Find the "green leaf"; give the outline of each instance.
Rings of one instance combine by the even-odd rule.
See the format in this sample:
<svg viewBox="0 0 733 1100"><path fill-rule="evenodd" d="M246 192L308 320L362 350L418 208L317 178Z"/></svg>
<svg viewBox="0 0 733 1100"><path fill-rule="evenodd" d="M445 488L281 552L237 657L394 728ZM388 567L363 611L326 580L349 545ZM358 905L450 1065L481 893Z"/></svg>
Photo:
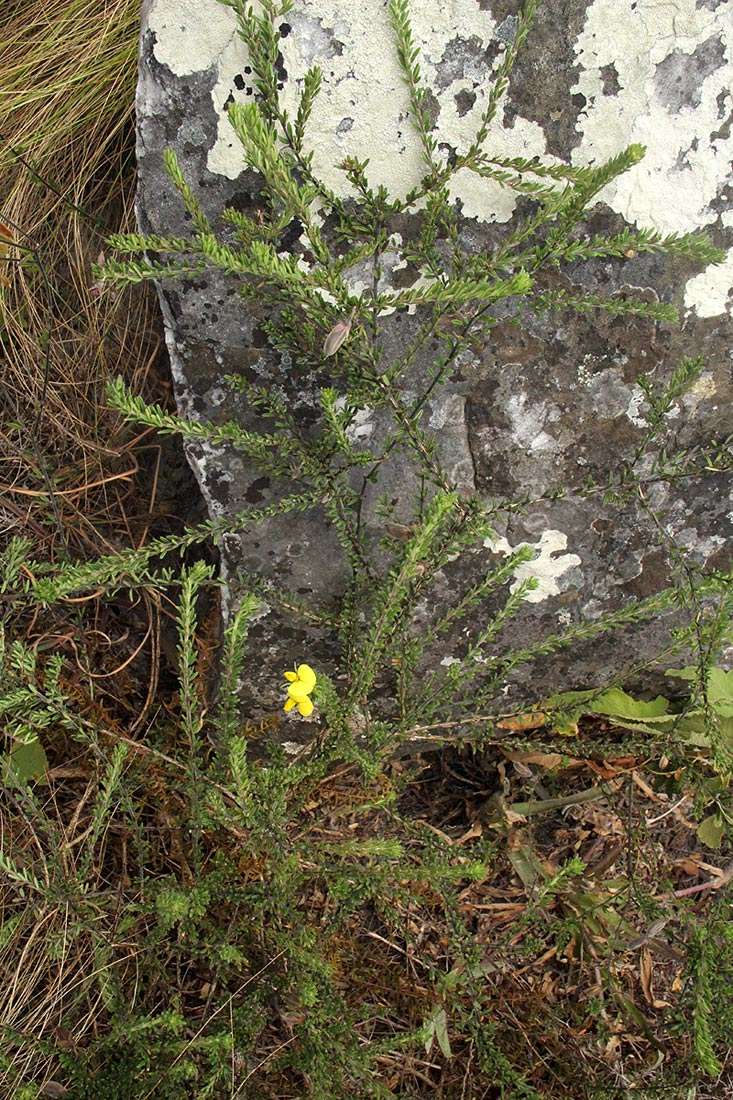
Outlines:
<svg viewBox="0 0 733 1100"><path fill-rule="evenodd" d="M598 714L635 720L653 719L668 715L669 708L669 702L661 696L649 701L635 699L619 688L611 688L598 697L592 705L592 711Z"/></svg>
<svg viewBox="0 0 733 1100"><path fill-rule="evenodd" d="M718 667L713 667L707 671L707 695L709 703L719 715L727 717L733 716L733 670L727 671ZM670 669L665 671L667 676L691 682L697 682L699 678L699 670L694 667L687 667L682 669Z"/></svg>
<svg viewBox="0 0 733 1100"><path fill-rule="evenodd" d="M697 679L698 675L698 669L689 666L681 669L669 669L664 672L667 677L681 679L689 681L693 681Z"/></svg>
<svg viewBox="0 0 733 1100"><path fill-rule="evenodd" d="M709 816L700 823L697 829L697 836L700 841L708 847L716 850L720 848L724 832L724 822L721 814L717 813Z"/></svg>
<svg viewBox="0 0 733 1100"><path fill-rule="evenodd" d="M435 1026L434 1019L430 1018L424 1025L424 1047L426 1055L430 1055L435 1037Z"/></svg>
<svg viewBox="0 0 733 1100"><path fill-rule="evenodd" d="M712 723L702 711L696 710L679 718L675 725L675 731L686 737L691 744L707 748L711 743L711 737L717 741L733 745L733 717L715 715Z"/></svg>
<svg viewBox="0 0 733 1100"><path fill-rule="evenodd" d="M32 780L43 778L48 767L48 761L43 747L39 739L26 743L18 742L3 760L2 775L3 781L9 786L20 786L26 784Z"/></svg>
<svg viewBox="0 0 733 1100"><path fill-rule="evenodd" d="M528 891L533 891L548 878L545 869L539 858L531 847L526 844L511 850L507 855L514 870Z"/></svg>
<svg viewBox="0 0 733 1100"><path fill-rule="evenodd" d="M544 701L538 709L555 709L568 712L588 713L589 708L584 706L594 697L595 692L592 688L584 690L570 691L554 694Z"/></svg>
<svg viewBox="0 0 733 1100"><path fill-rule="evenodd" d="M733 670L727 671L717 667L709 669L707 687L708 699L719 715L726 716L733 716Z"/></svg>
<svg viewBox="0 0 733 1100"><path fill-rule="evenodd" d="M447 1059L453 1058L448 1033L448 1024L446 1012L444 1008L440 1008L434 1013L432 1022L434 1029L434 1033L443 1056Z"/></svg>

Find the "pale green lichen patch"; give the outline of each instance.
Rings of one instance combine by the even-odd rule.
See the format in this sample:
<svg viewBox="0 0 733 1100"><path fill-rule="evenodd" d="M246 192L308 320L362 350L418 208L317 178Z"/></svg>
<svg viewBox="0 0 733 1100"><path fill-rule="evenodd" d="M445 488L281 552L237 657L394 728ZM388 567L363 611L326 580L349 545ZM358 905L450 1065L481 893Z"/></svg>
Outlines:
<svg viewBox="0 0 733 1100"><path fill-rule="evenodd" d="M712 206L728 176L733 149L733 137L711 137L720 127L720 95L727 96L732 82L731 45L733 26L726 4L713 13L691 0L661 3L656 0L595 0L588 10L585 27L575 46L582 69L575 91L584 94L588 104L577 125L584 138L572 157L576 163L600 162L631 142L642 142L648 150L643 162L609 186L601 198L632 224L652 226L664 233L685 232L715 223L717 215ZM695 60L696 51L712 41L717 50L706 49L721 62L700 69ZM613 64L619 90L605 95L603 74ZM672 57L676 76L673 90L665 76L669 77Z"/></svg>
<svg viewBox="0 0 733 1100"><path fill-rule="evenodd" d="M537 552L534 560L520 564L514 572L514 579L510 590L515 592L522 582L532 578L537 582L536 587L525 594L524 599L530 603L539 603L562 592L561 579L571 570L581 565L581 559L577 553L566 553L568 542L567 536L563 531L549 529L543 532L538 541L534 543L523 542L513 547L505 537L485 540L484 545L493 552L508 556L517 550L529 545Z"/></svg>
<svg viewBox="0 0 733 1100"><path fill-rule="evenodd" d="M148 13L148 28L155 36L154 54L158 61L167 66L176 76L188 76L219 64L227 48L232 45L236 36L236 20L232 10L213 0L209 3L198 0L153 0Z"/></svg>
<svg viewBox="0 0 733 1100"><path fill-rule="evenodd" d="M713 225L719 215L714 207L733 160L733 137L719 119L731 105L731 23L725 3L714 10L690 0L661 4L654 0L593 0L574 48L580 73L573 91L585 102L576 126L583 139L571 153L574 163L598 163L634 141L647 146L644 162L609 186L599 197L631 223L672 233ZM307 133L317 173L336 194L349 195L349 183L337 166L346 154L370 159L369 173L399 197L418 182L424 172L418 140L408 117L408 102L384 5L373 0L346 8L341 0L300 0L282 28L283 106L295 110L305 71L316 62L323 68L323 89ZM440 92L435 102L435 127L441 157L470 146L490 83L489 76L506 43L507 28L473 0L457 0L445 5L414 4L413 28L426 84ZM234 11L215 0L153 0L148 17L156 59L178 76L213 70L212 100L217 119L217 138L208 155L208 170L234 180L242 170L242 150L225 115L228 103L251 99L246 48L237 33ZM465 169L454 176L450 188L465 217L485 222L507 222L515 212L516 194ZM546 155L547 143L541 125L518 114L503 126L500 112L491 130L491 151L502 157ZM726 264L711 267L688 284L684 303L704 318L725 312L733 279L733 253Z"/></svg>
<svg viewBox="0 0 733 1100"><path fill-rule="evenodd" d="M686 307L694 309L698 316L703 318L718 316L733 307L733 249L730 249L724 264L710 265L699 275L687 282L684 301Z"/></svg>
<svg viewBox="0 0 733 1100"><path fill-rule="evenodd" d="M392 34L384 7L373 2L353 7L346 13L340 0L300 0L280 45L286 77L282 91L283 105L294 111L307 67L318 61L325 73L319 106L309 126L309 142L315 153L315 168L326 184L340 195L349 195L349 184L336 165L347 154L370 158L370 173L396 195L404 195L423 175L419 144L408 118L408 99L396 58ZM208 156L209 170L234 180L242 170L242 150L225 115L228 102L245 101L253 94L244 74L248 64L245 46L237 36L234 13L214 0L179 2L175 0L155 0L148 21L156 36L155 58L180 76L213 69L216 77L211 95L219 121L216 141ZM436 129L445 151L470 145L489 84L487 66L479 73L459 64L451 69L447 85L444 58L450 45L458 39L476 43L485 54L493 40L495 21L471 0L457 0L447 7L415 6L414 32L421 49L427 84L442 86ZM465 216L487 221L507 221L516 207L516 197L496 184L462 170L452 183L452 195L461 201ZM499 156L542 155L547 148L540 125L518 117L511 127L494 128L494 149ZM473 97L473 109L463 113L461 93Z"/></svg>

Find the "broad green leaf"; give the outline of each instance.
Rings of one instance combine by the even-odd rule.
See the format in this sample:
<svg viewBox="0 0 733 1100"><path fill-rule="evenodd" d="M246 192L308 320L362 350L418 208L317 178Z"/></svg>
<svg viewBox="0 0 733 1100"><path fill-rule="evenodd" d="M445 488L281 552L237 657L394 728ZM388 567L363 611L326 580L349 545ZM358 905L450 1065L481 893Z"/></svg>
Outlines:
<svg viewBox="0 0 733 1100"><path fill-rule="evenodd" d="M709 703L720 714L727 717L733 716L733 670L728 671L715 666L707 672L707 694ZM668 677L680 679L695 683L699 677L699 669L692 667L687 667L679 670L669 669L665 673Z"/></svg>
<svg viewBox="0 0 733 1100"><path fill-rule="evenodd" d="M592 705L593 713L636 720L648 720L667 716L669 711L669 702L661 696L649 701L635 699L619 688L610 688L596 699Z"/></svg>
<svg viewBox="0 0 733 1100"><path fill-rule="evenodd" d="M643 722L637 722L617 717L612 718L614 725L625 730L653 735L657 734L672 722L674 715L665 716L661 716L657 719L649 719Z"/></svg>
<svg viewBox="0 0 733 1100"><path fill-rule="evenodd" d="M556 710L564 712L589 713L592 708L585 705L596 696L597 692L592 689L556 693L539 705L542 710Z"/></svg>
<svg viewBox="0 0 733 1100"><path fill-rule="evenodd" d="M48 760L40 740L36 740L27 743L19 742L14 746L9 754L5 756L2 762L3 781L9 786L18 786L26 784L32 780L43 778L48 767Z"/></svg>
<svg viewBox="0 0 733 1100"><path fill-rule="evenodd" d="M722 816L719 814L713 814L704 819L699 825L697 829L697 836L700 841L708 847L716 850L720 848L724 832L724 825Z"/></svg>
<svg viewBox="0 0 733 1100"><path fill-rule="evenodd" d="M448 1033L448 1024L446 1011L443 1007L435 1012L433 1017L434 1033L443 1056L447 1059L453 1058Z"/></svg>
<svg viewBox="0 0 733 1100"><path fill-rule="evenodd" d="M435 1023L433 1018L431 1018L424 1024L424 1033L425 1037L424 1042L424 1047L426 1055L430 1055L435 1037Z"/></svg>
<svg viewBox="0 0 733 1100"><path fill-rule="evenodd" d="M698 669L689 666L681 669L668 669L665 671L665 675L670 678L675 678L690 681L696 680L698 676Z"/></svg>
<svg viewBox="0 0 733 1100"><path fill-rule="evenodd" d="M712 667L709 672L707 685L708 699L710 703L719 714L725 716L733 716L733 670L727 671L717 667Z"/></svg>
<svg viewBox="0 0 733 1100"><path fill-rule="evenodd" d="M554 733L577 735L577 719L585 714L596 714L611 717L621 727L635 731L653 733L657 727L674 720L674 715L669 713L669 702L659 695L653 700L637 700L619 688L611 688L600 693L596 690L576 691L561 693L553 696L542 705L548 710L555 710L550 716L550 723ZM654 729L644 723L653 723Z"/></svg>
<svg viewBox="0 0 733 1100"><path fill-rule="evenodd" d="M592 712L592 707L589 702L597 694L592 690L570 691L553 695L540 704L540 708L545 711L548 725L554 733L567 736L576 736L578 732L578 720L581 716Z"/></svg>
<svg viewBox="0 0 733 1100"><path fill-rule="evenodd" d="M523 845L508 852L508 858L514 870L528 891L534 890L540 884L545 881L547 876L543 865L533 849L528 845Z"/></svg>
<svg viewBox="0 0 733 1100"><path fill-rule="evenodd" d="M578 719L579 716L576 717L559 714L551 720L550 727L554 733L558 735L575 737L579 734Z"/></svg>
<svg viewBox="0 0 733 1100"><path fill-rule="evenodd" d="M708 725L703 714L693 713L685 715L679 719L675 727L676 732L682 736L692 745L702 748L710 748L710 739Z"/></svg>
<svg viewBox="0 0 733 1100"><path fill-rule="evenodd" d="M704 714L699 712L695 712L679 718L674 728L681 735L691 744L703 748L709 748L712 742L733 748L733 717L718 715L714 726L711 730L711 724Z"/></svg>

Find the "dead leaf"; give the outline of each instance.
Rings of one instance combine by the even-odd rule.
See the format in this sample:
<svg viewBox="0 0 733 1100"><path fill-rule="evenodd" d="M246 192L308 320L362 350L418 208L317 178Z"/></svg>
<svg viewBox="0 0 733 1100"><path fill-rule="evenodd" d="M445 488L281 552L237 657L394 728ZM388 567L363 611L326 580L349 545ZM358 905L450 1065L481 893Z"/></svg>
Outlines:
<svg viewBox="0 0 733 1100"><path fill-rule="evenodd" d="M637 757L629 755L611 758L605 763L619 770L626 770L631 767L634 767L637 763Z"/></svg>
<svg viewBox="0 0 733 1100"><path fill-rule="evenodd" d="M556 989L557 983L557 979L552 976L548 969L543 974L541 979L539 991L544 1002L554 1003L557 1001Z"/></svg>
<svg viewBox="0 0 733 1100"><path fill-rule="evenodd" d="M466 843L470 840L483 836L483 829L480 822L476 822L462 835L451 843L457 846Z"/></svg>
<svg viewBox="0 0 733 1100"><path fill-rule="evenodd" d="M0 261L7 259L9 256L11 246L17 243L15 236L11 228L0 220ZM0 271L0 285L8 287L12 284L4 271Z"/></svg>
<svg viewBox="0 0 733 1100"><path fill-rule="evenodd" d="M670 1003L659 999L654 995L652 986L653 968L653 962L651 953L648 948L644 947L640 954L640 962L639 966L640 974L640 980L645 999L650 1006L656 1009L668 1007Z"/></svg>
<svg viewBox="0 0 733 1100"><path fill-rule="evenodd" d="M408 542L415 532L415 525L410 526L398 523L390 522L385 522L384 527L387 534L394 538L404 542Z"/></svg>
<svg viewBox="0 0 733 1100"><path fill-rule="evenodd" d="M527 819L524 815L516 812L507 806L504 810L504 821L510 826L512 825L525 823Z"/></svg>
<svg viewBox="0 0 733 1100"><path fill-rule="evenodd" d="M16 238L12 229L5 223L0 220L0 257L9 251L9 246L16 243Z"/></svg>
<svg viewBox="0 0 733 1100"><path fill-rule="evenodd" d="M692 877L699 877L701 868L699 862L695 859L694 854L673 861L673 866L680 869L685 874Z"/></svg>
<svg viewBox="0 0 733 1100"><path fill-rule="evenodd" d="M323 351L324 357L328 358L336 353L349 337L355 313L355 309L347 320L342 320L337 322L329 332L324 340Z"/></svg>
<svg viewBox="0 0 733 1100"><path fill-rule="evenodd" d="M535 751L521 752L504 752L505 756L513 763L535 764L549 770L554 770L560 767L578 767L584 763L581 759L567 756L560 753Z"/></svg>
<svg viewBox="0 0 733 1100"><path fill-rule="evenodd" d="M641 985L645 997L648 1003L652 1006L654 999L652 989L652 959L651 954L647 948L641 950L639 968Z"/></svg>
<svg viewBox="0 0 733 1100"><path fill-rule="evenodd" d="M505 718L496 723L497 728L513 731L521 731L537 729L545 725L547 721L547 717L545 713L540 711L535 711Z"/></svg>
<svg viewBox="0 0 733 1100"><path fill-rule="evenodd" d="M636 771L632 771L632 777L633 781L637 787L641 790L644 795L653 801L657 802L664 801Z"/></svg>
<svg viewBox="0 0 733 1100"><path fill-rule="evenodd" d="M561 754L557 753L525 752L511 752L504 750L505 757L511 762L515 764L538 764L539 766L556 767L561 763L564 758ZM544 763L549 760L551 763Z"/></svg>
<svg viewBox="0 0 733 1100"><path fill-rule="evenodd" d="M610 1035L603 1052L603 1057L605 1061L613 1065L618 1061L619 1055L619 1050L621 1046L621 1041L619 1037L615 1035Z"/></svg>
<svg viewBox="0 0 733 1100"><path fill-rule="evenodd" d="M709 872L716 877L722 878L726 876L726 870L699 859L699 867Z"/></svg>
<svg viewBox="0 0 733 1100"><path fill-rule="evenodd" d="M609 761L598 762L592 760L588 760L587 765L589 769L603 779L611 779L617 777L625 768L619 768L616 764Z"/></svg>

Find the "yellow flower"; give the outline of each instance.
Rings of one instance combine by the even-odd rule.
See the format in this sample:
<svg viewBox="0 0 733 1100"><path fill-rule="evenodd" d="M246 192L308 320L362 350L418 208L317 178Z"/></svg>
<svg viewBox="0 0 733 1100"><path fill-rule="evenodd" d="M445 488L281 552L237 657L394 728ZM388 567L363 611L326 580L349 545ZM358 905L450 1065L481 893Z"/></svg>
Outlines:
<svg viewBox="0 0 733 1100"><path fill-rule="evenodd" d="M288 690L288 697L283 707L287 713L296 707L302 717L307 717L313 712L314 704L309 697L315 688L316 682L316 675L312 668L306 664L300 664L295 672L287 671L283 674L289 683Z"/></svg>

